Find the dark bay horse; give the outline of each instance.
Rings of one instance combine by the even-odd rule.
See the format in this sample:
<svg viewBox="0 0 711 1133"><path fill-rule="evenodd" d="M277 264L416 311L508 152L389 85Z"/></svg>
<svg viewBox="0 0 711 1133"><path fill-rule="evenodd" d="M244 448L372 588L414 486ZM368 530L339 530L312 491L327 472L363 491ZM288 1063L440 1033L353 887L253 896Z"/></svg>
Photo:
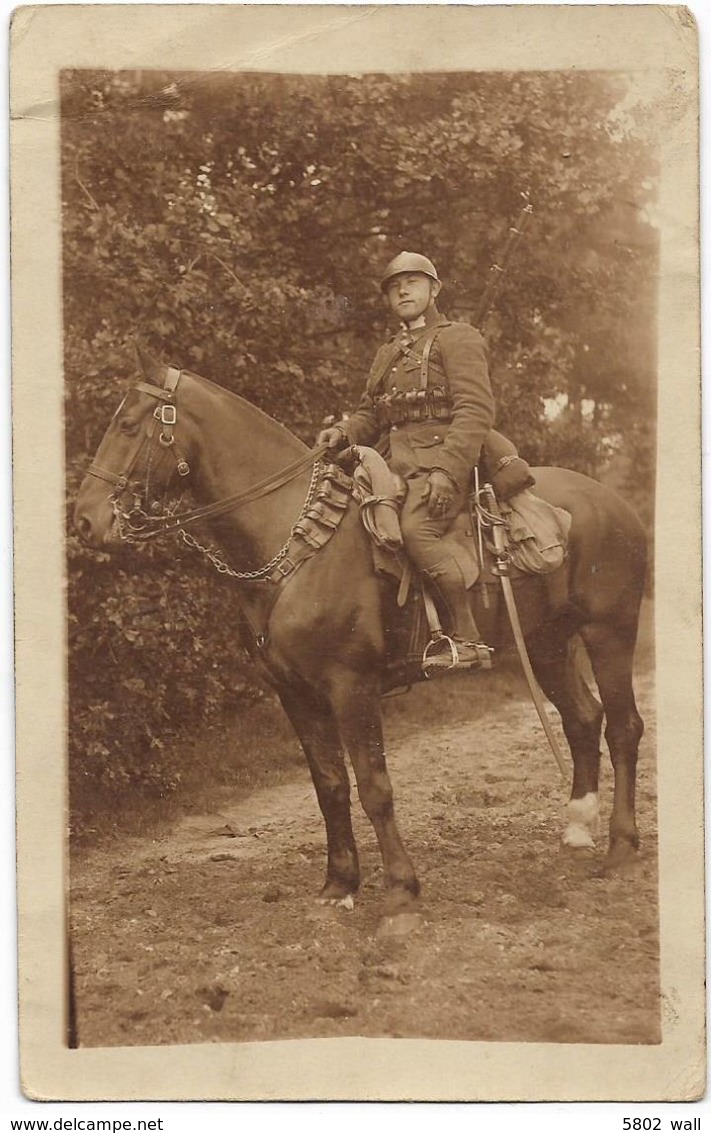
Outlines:
<svg viewBox="0 0 711 1133"><path fill-rule="evenodd" d="M292 529L313 487L314 456L288 430L238 396L194 374L160 365L141 355L145 378L125 397L109 426L76 500L75 524L84 541L106 551L153 521L165 530L166 501L183 475L226 558L241 577L235 581L240 609L260 646L257 652L305 751L327 832L327 872L322 899L348 903L359 885L359 866L351 823L349 782L343 750L351 757L360 801L377 834L386 882L398 907L418 894L418 879L398 832L384 750L380 702L385 645L381 590L357 506L349 506L332 539L277 588L258 581L266 568L279 572ZM633 860L638 843L635 815L636 752L644 728L633 695L632 667L645 567L645 535L635 515L617 495L578 473L536 468L537 494L572 514L565 608L551 609L542 580L536 580L539 600L525 603L520 612L531 661L541 687L559 711L573 760L573 784L563 842L572 847L592 847L598 816L598 780L603 716L615 780L606 868L617 868ZM602 704L591 693L579 666L579 639L587 648Z"/></svg>

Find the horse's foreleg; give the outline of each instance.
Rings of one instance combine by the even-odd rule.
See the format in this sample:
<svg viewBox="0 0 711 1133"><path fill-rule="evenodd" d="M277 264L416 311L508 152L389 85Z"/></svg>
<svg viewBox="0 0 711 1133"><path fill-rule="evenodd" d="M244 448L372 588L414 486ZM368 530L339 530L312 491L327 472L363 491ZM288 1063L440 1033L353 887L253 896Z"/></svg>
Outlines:
<svg viewBox="0 0 711 1133"><path fill-rule="evenodd" d="M328 703L319 699L307 689L281 688L278 695L299 739L306 755L319 804L326 826L328 859L326 880L321 893L322 900L339 902L346 899L357 890L359 883L359 865L351 821L350 786L337 727Z"/></svg>
<svg viewBox="0 0 711 1133"><path fill-rule="evenodd" d="M604 708L607 723L605 733L615 777L613 808L610 821L610 843L605 868L614 869L622 866L632 859L639 844L635 815L635 789L638 746L644 731L643 722L637 710L632 684L632 671L634 647L634 634L631 628L623 628L600 624L587 624L580 631L588 650Z"/></svg>
<svg viewBox="0 0 711 1133"><path fill-rule="evenodd" d="M579 639L567 637L558 629L541 630L528 642L531 661L537 678L545 694L558 709L573 761L573 780L570 800L568 804L568 820L562 836L563 844L572 848L593 849L599 819L598 790L600 758L600 742L603 712L601 705L591 693L580 667L582 648Z"/></svg>
<svg viewBox="0 0 711 1133"><path fill-rule="evenodd" d="M360 801L374 828L382 855L385 884L409 899L419 893L419 884L412 864L401 841L394 814L393 794L385 759L378 685L375 681L350 670L340 669L332 675L330 686L331 701L341 737L350 755L355 774Z"/></svg>

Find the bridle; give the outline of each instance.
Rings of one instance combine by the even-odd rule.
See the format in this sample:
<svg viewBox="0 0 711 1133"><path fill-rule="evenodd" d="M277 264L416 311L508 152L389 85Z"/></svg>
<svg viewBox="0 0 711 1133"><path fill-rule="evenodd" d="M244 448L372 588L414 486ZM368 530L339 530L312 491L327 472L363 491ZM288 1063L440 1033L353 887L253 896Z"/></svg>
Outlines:
<svg viewBox="0 0 711 1133"><path fill-rule="evenodd" d="M88 470L89 474L114 486L109 497L118 526L121 539L128 542L144 541L166 530L168 521L176 519L175 510L168 509L161 514L156 514L160 509L160 504L149 505L150 477L152 450L159 422L161 427L157 437L157 444L174 452L178 475L185 478L191 470L175 444L174 429L177 423L177 408L174 398L183 371L169 367L164 387L160 387L144 382L139 382L133 387L136 391L147 394L160 402L153 412L150 423L125 469L120 474L92 463ZM130 487L132 475L146 447L147 453L145 482L140 493L134 493L133 507L129 510L122 509L121 500Z"/></svg>
<svg viewBox="0 0 711 1133"><path fill-rule="evenodd" d="M174 432L178 421L176 398L179 383L184 371L170 366L163 388L141 381L132 388L159 400L149 425L124 471L117 473L92 463L88 470L89 474L112 485L113 489L109 496L121 540L129 543L144 542L166 532L179 532L188 543L215 558L183 529L199 521L210 520L263 497L291 481L313 464L312 476L304 504L294 526L298 523L312 502L323 469L320 460L329 447L325 444L317 445L287 467L241 492L212 503L181 512L177 512L182 496L171 506L165 505L163 511L159 502L149 503L151 455L159 423L157 443L173 452L179 477L186 477L191 470L176 444ZM145 481L139 493L133 493L133 506L127 511L120 501L131 488L131 477L146 446L148 450ZM236 578L256 580L266 578L287 553L291 538L290 534L289 540L265 566L253 571L238 572L226 567L226 572Z"/></svg>

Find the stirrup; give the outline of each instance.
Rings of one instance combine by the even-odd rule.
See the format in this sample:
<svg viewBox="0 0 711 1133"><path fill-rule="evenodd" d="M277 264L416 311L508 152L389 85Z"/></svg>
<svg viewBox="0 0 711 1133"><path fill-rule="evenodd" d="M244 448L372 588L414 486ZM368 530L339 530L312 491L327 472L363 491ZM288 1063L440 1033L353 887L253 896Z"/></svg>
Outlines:
<svg viewBox="0 0 711 1133"><path fill-rule="evenodd" d="M422 668L426 679L431 676L456 670L491 669L493 649L480 642L468 644L476 653L476 659L461 661L457 643L453 638L443 633L433 635L425 648L422 660Z"/></svg>

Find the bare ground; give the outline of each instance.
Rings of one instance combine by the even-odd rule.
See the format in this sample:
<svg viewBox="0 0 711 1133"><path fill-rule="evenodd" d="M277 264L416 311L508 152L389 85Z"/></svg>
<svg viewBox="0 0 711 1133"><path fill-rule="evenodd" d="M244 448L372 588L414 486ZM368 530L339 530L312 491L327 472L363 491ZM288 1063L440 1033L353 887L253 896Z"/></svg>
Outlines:
<svg viewBox="0 0 711 1133"><path fill-rule="evenodd" d="M654 1043L660 1040L654 700L651 679L638 680L640 708L647 724L639 766L638 817L643 844L634 870L622 877L604 877L602 867L613 780L605 755L601 785L602 828L596 852L560 850L566 794L529 702L516 700L469 723L429 722L414 729L403 716L388 727L389 761L401 830L424 887L418 916L387 919L375 837L355 802L353 807L364 880L353 911L320 906L314 899L324 879L325 850L321 819L307 773L298 780L181 820L171 830L82 851L73 858L71 910L79 1039L86 1046L144 1045L353 1035L569 1043Z"/></svg>

